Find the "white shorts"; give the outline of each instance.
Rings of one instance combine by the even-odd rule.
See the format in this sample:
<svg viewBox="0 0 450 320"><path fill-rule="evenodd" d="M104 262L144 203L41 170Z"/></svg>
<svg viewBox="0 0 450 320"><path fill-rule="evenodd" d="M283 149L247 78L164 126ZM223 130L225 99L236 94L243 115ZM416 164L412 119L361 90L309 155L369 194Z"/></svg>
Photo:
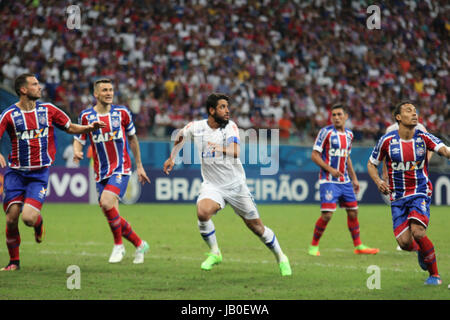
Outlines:
<svg viewBox="0 0 450 320"><path fill-rule="evenodd" d="M221 209L225 208L226 202L230 204L236 214L248 220L257 219L260 217L252 195L245 183L241 184L236 187L228 189L221 189L218 187L207 182L203 182L200 191L197 201L198 202L203 199L210 199L219 204Z"/></svg>

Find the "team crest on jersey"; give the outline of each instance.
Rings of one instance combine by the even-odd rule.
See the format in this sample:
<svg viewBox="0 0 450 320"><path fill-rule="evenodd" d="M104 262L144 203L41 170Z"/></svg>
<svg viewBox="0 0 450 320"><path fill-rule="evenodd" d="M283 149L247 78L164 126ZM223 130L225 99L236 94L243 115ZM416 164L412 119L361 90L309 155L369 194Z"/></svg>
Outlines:
<svg viewBox="0 0 450 320"><path fill-rule="evenodd" d="M96 118L97 118L95 114L92 114L88 116L88 120L96 120Z"/></svg>
<svg viewBox="0 0 450 320"><path fill-rule="evenodd" d="M38 117L38 121L41 125L45 125L47 124L47 120L45 115L41 114Z"/></svg>
<svg viewBox="0 0 450 320"><path fill-rule="evenodd" d="M116 118L112 120L112 126L114 127L118 127L120 126L120 122L119 119Z"/></svg>
<svg viewBox="0 0 450 320"><path fill-rule="evenodd" d="M416 152L418 156L423 156L425 153L425 149L420 147L416 149Z"/></svg>
<svg viewBox="0 0 450 320"><path fill-rule="evenodd" d="M391 141L391 144L399 144L399 141L397 139L393 138Z"/></svg>
<svg viewBox="0 0 450 320"><path fill-rule="evenodd" d="M333 194L332 190L327 190L326 193L325 198L327 201L331 201L333 198Z"/></svg>

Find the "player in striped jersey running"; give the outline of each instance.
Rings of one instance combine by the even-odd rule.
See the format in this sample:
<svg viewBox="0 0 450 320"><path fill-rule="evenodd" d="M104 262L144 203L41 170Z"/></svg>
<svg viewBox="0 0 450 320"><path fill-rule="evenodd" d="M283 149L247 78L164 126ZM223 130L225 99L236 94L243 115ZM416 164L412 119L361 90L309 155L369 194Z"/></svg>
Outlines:
<svg viewBox="0 0 450 320"><path fill-rule="evenodd" d="M17 77L15 81L15 90L20 100L6 109L0 116L0 137L7 131L11 141L11 153L8 158L8 165L4 177L4 195L3 204L6 215L6 242L10 259L9 264L0 271L14 271L20 269L19 247L21 242L18 224L20 214L22 214L22 219L27 226L34 227L36 243L42 242L44 234L44 226L42 217L40 212L45 199L48 182L50 165L54 162L56 153L54 133L54 127L64 130L68 133L73 134L86 133L104 127L104 123L96 121L84 126L73 124L64 112L52 104L38 101L41 96L41 87L34 74L26 73ZM0 154L0 167L6 167L6 161Z"/></svg>
<svg viewBox="0 0 450 320"><path fill-rule="evenodd" d="M123 236L136 247L135 256L133 263L139 264L144 262L144 255L149 249L148 243L140 238L132 229L130 225L119 213L119 200L125 194L132 168L129 152L130 147L134 155L139 182L143 184L150 181L141 162L140 149L131 114L125 106L113 105L114 90L111 79L100 79L94 83L94 95L98 102L95 106L82 111L79 118L79 124L86 124L100 120L106 123L106 127L89 133L89 139L93 149L94 169L99 197L99 204L108 221L114 240L114 246L109 259L110 263L119 263L125 254L125 248L122 241ZM82 149L88 138L87 134L76 136L74 142L74 160L79 162L83 157Z"/></svg>
<svg viewBox="0 0 450 320"><path fill-rule="evenodd" d="M347 210L347 223L353 242L355 248L353 253L360 254L376 254L380 250L376 248L370 248L362 243L360 239L360 231L358 217L358 204L355 194L359 193L359 183L351 162L350 155L353 137L353 133L349 129L345 128L345 123L348 118L348 114L345 107L341 104L333 105L331 110L332 118L332 124L321 129L315 141L312 153L312 160L321 168L319 176L321 209L321 215L315 225L312 242L307 253L313 256L319 256L319 242L321 237L337 206L336 204L339 200L341 206Z"/></svg>
<svg viewBox="0 0 450 320"><path fill-rule="evenodd" d="M380 191L385 194L390 194L391 206L394 234L398 243L403 250L412 251L417 251L421 268L428 271L430 275L424 284L433 285L438 285L442 283L438 270L434 246L425 233L429 223L432 185L428 177L428 162L427 151L430 150L450 159L450 149L443 144L441 140L429 133L416 129L418 118L415 106L409 101L398 104L394 111L394 116L399 125L399 129L387 133L379 140L370 157L368 164L368 172ZM388 183L379 177L377 166L386 158L389 179Z"/></svg>

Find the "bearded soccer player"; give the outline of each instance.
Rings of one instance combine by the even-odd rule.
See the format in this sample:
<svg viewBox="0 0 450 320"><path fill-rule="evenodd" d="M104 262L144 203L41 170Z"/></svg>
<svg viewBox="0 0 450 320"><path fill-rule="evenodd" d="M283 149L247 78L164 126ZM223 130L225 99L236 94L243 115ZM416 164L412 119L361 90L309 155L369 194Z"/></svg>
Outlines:
<svg viewBox="0 0 450 320"><path fill-rule="evenodd" d="M22 219L27 226L34 228L36 243L42 243L44 234L44 226L41 211L46 196L49 174L49 168L54 161L56 151L55 147L54 126L71 134L83 134L104 127L104 123L96 121L84 126L73 124L65 113L53 104L37 101L41 96L41 87L36 77L32 74L27 73L21 75L15 79L15 90L20 100L6 109L0 116L0 138L6 130L10 138L12 150L8 158L8 166L4 178L4 197L3 204L6 215L6 243L10 258L9 264L0 271L14 271L20 269L20 262L19 249L21 241L18 225L19 217L22 213ZM4 157L0 154L0 166L5 168L6 164Z"/></svg>
<svg viewBox="0 0 450 320"><path fill-rule="evenodd" d="M380 251L376 248L370 248L363 244L360 239L360 230L358 218L358 206L356 195L359 191L359 183L351 162L350 155L353 137L353 133L349 129L345 128L345 124L348 117L348 113L343 105L337 104L332 107L331 114L332 125L322 128L319 132L314 145L311 158L321 169L319 175L321 210L321 215L316 222L311 244L307 253L313 256L320 256L319 245L319 241L337 206L336 202L340 202L340 206L346 209L347 213L347 224L353 241L355 254L375 254Z"/></svg>
<svg viewBox="0 0 450 320"><path fill-rule="evenodd" d="M222 255L217 242L215 226L211 218L229 203L237 215L241 217L246 225L273 253L279 265L281 276L288 276L292 274L288 258L282 251L278 241L273 231L262 223L256 205L245 181L245 173L239 157L240 151L240 142L238 128L234 122L229 119L229 97L219 93L212 93L206 100L207 119L191 122L181 129L176 138L174 147L169 158L165 161L163 169L166 174L170 173L174 165L175 158L186 140L193 139L201 156L201 170L203 181L197 201L197 210L198 226L201 236L210 249L208 257L201 265L201 269L207 271L211 270L213 266L222 262Z"/></svg>
<svg viewBox="0 0 450 320"><path fill-rule="evenodd" d="M149 249L148 243L140 238L133 230L130 225L119 213L119 201L125 193L131 173L132 165L129 150L131 148L136 162L136 166L139 182L143 184L150 181L141 162L140 149L131 114L126 107L112 104L114 95L113 85L111 79L101 79L94 82L94 95L97 101L96 105L82 111L79 118L79 123L84 125L100 120L106 123L106 127L90 133L89 138L90 142L93 147L93 164L99 197L99 204L108 222L113 235L114 243L113 249L109 259L109 263L116 263L121 262L125 254L125 248L122 241L122 236L132 243L136 249L133 264L139 264L144 262L144 255ZM83 157L83 147L86 143L88 135L84 134L74 137L74 160L79 162Z"/></svg>
<svg viewBox="0 0 450 320"><path fill-rule="evenodd" d="M442 281L438 272L437 261L433 244L425 233L429 223L432 186L428 176L428 150L450 159L450 149L442 143L440 139L429 133L416 129L418 118L415 106L409 101L398 103L394 111L394 116L399 126L398 130L392 131L380 138L369 159L368 170L370 176L377 186L379 191L385 194L390 194L392 219L395 238L402 249L408 251L417 251L419 264L422 269L429 272L429 276L424 283L428 285L440 285ZM389 182L387 182L380 178L377 166L386 158Z"/></svg>

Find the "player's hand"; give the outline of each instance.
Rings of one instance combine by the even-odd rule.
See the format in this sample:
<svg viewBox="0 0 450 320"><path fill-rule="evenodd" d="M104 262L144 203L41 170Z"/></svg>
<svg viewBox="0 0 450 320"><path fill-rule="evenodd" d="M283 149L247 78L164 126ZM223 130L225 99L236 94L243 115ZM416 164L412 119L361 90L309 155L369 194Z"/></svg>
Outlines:
<svg viewBox="0 0 450 320"><path fill-rule="evenodd" d="M172 158L168 158L164 163L163 168L163 170L168 176L169 174L173 168L175 163L173 159Z"/></svg>
<svg viewBox="0 0 450 320"><path fill-rule="evenodd" d="M145 183L146 182L150 184L151 182L150 178L147 175L144 168L141 166L137 168L138 180L143 186Z"/></svg>
<svg viewBox="0 0 450 320"><path fill-rule="evenodd" d="M90 130L91 131L95 131L99 129L104 128L106 127L106 123L105 123L102 121L95 121L91 123L88 126Z"/></svg>
<svg viewBox="0 0 450 320"><path fill-rule="evenodd" d="M6 161L4 157L2 157L4 156L0 154L0 166L1 168L5 168L6 166Z"/></svg>
<svg viewBox="0 0 450 320"><path fill-rule="evenodd" d="M352 183L355 194L358 194L360 190L360 188L359 181L357 180L353 180Z"/></svg>
<svg viewBox="0 0 450 320"><path fill-rule="evenodd" d="M330 172L333 177L335 178L339 178L343 176L344 176L344 174L340 172L340 171L333 168L332 168Z"/></svg>
<svg viewBox="0 0 450 320"><path fill-rule="evenodd" d="M389 186L384 180L380 179L379 179L377 183L378 190L382 193L386 195L388 195L390 192Z"/></svg>
<svg viewBox="0 0 450 320"><path fill-rule="evenodd" d="M76 163L80 163L78 162L83 159L84 155L82 151L76 151L76 152L74 151L73 161Z"/></svg>

